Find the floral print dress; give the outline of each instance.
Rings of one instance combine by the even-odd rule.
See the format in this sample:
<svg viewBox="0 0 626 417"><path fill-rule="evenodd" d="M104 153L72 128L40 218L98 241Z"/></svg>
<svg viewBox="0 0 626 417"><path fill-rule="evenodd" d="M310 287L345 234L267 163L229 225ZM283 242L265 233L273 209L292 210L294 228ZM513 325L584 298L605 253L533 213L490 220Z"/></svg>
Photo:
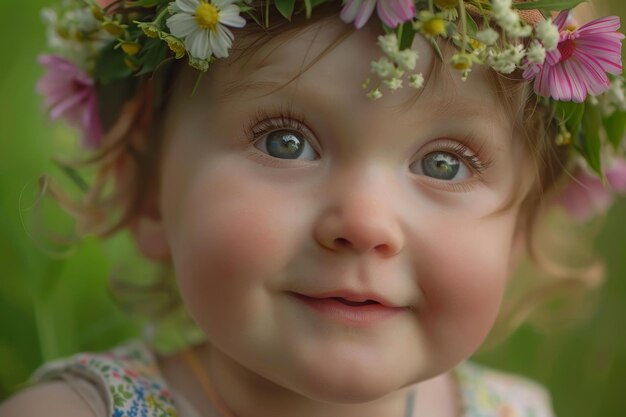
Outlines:
<svg viewBox="0 0 626 417"><path fill-rule="evenodd" d="M74 378L83 379L98 389L103 404L92 408L102 410L97 417L192 417L193 412L189 405L185 404L186 413L181 412L182 404L175 404L175 397L158 369L156 358L150 349L142 342L134 341L118 347L111 351L102 353L83 353L44 365L33 376L34 383L48 380ZM462 410L459 417L554 417L551 408L549 396L544 388L535 382L525 378L493 370L471 362L464 362L452 372L460 388Z"/></svg>

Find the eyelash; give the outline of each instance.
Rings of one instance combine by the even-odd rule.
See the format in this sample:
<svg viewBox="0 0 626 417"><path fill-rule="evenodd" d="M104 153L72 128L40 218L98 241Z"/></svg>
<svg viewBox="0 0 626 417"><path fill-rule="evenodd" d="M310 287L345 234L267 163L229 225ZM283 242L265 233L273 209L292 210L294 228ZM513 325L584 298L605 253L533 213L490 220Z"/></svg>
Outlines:
<svg viewBox="0 0 626 417"><path fill-rule="evenodd" d="M260 110L250 120L244 127L245 135L253 142L259 139L265 135L278 130L293 130L304 134L307 139L310 137L309 130L306 124L304 115L296 112L291 108L280 108L272 111Z"/></svg>
<svg viewBox="0 0 626 417"><path fill-rule="evenodd" d="M311 136L310 129L307 127L304 115L289 107L268 110L260 109L256 113L244 127L245 134L251 142L255 142L265 135L278 130L293 130L304 134L306 140ZM472 142L471 136L467 136L460 142L449 139L435 149L428 152L423 156L436 152L444 152L449 153L459 158L468 165L475 176L482 180L484 172L490 167L493 162L492 158L478 156L485 154L483 145L479 146L475 153L469 147L463 143ZM466 191L474 185L470 183L451 182L446 182L446 185L455 191Z"/></svg>
<svg viewBox="0 0 626 417"><path fill-rule="evenodd" d="M446 152L450 153L466 162L477 177L482 178L482 174L490 167L494 160L490 158L483 159L477 155L485 154L483 145L477 149L477 152L473 152L468 146L460 142L450 142L444 142L439 148L429 152L427 154L439 152ZM472 140L469 137L464 138L465 143Z"/></svg>

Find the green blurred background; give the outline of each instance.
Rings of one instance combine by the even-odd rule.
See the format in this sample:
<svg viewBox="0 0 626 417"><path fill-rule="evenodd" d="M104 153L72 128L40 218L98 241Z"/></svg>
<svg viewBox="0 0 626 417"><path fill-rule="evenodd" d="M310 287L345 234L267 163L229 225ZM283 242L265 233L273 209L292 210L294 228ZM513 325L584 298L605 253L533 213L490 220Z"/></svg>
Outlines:
<svg viewBox="0 0 626 417"><path fill-rule="evenodd" d="M46 256L31 239L32 227L22 221L31 215L39 175L45 171L61 176L50 161L51 154L70 142L68 132L61 125L48 123L41 109L41 102L34 91L34 86L42 71L35 62L37 54L45 49L44 28L39 19L39 9L54 2L50 0L1 0L0 5L0 163L0 352L0 401L18 389L35 367L44 361L84 350L104 349L140 333L109 298L106 283L111 266L108 253L128 250L128 242L123 235L104 246L91 238L75 249L75 255L65 258ZM626 415L624 384L626 380L626 212L626 201L623 197L611 211L595 245L607 262L608 276L595 309L574 325L551 330L547 335L524 325L503 344L478 356L478 361L506 370L529 376L544 383L551 391L556 414L561 417L609 417ZM626 16L626 2L614 0L607 5L612 13Z"/></svg>

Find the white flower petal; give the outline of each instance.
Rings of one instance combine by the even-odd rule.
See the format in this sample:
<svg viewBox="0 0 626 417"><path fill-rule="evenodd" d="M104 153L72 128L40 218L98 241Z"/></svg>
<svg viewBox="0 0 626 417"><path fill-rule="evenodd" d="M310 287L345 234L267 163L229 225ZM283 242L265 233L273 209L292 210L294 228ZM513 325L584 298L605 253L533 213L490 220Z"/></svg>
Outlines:
<svg viewBox="0 0 626 417"><path fill-rule="evenodd" d="M224 58L228 57L228 50L232 44L232 32L230 35L228 29L227 29L220 25L217 25L217 32L210 32L209 37L210 44L214 54L218 58Z"/></svg>
<svg viewBox="0 0 626 417"><path fill-rule="evenodd" d="M210 57L211 53L207 31L201 30L200 29L185 39L185 48L189 51L190 55L196 58L203 59L207 59Z"/></svg>
<svg viewBox="0 0 626 417"><path fill-rule="evenodd" d="M244 18L239 15L240 11L238 6L232 5L224 9L220 13L220 23L233 27L241 28L245 26L246 22Z"/></svg>
<svg viewBox="0 0 626 417"><path fill-rule="evenodd" d="M185 38L193 32L199 29L199 27L196 21L195 17L190 15L181 13L182 14L177 14L167 19L166 23L170 30L171 34L177 37L181 38Z"/></svg>
<svg viewBox="0 0 626 417"><path fill-rule="evenodd" d="M176 6L185 13L194 14L200 3L200 1L198 0L176 0Z"/></svg>

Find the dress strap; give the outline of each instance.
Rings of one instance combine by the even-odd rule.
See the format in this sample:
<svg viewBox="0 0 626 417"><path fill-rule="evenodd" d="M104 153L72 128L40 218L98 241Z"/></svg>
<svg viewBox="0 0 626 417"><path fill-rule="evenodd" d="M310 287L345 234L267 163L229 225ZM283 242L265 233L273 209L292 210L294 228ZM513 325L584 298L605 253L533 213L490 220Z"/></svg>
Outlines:
<svg viewBox="0 0 626 417"><path fill-rule="evenodd" d="M461 417L554 417L549 394L545 388L538 383L528 378L495 370L472 362L465 362L454 369L453 374L459 385L463 412Z"/></svg>
<svg viewBox="0 0 626 417"><path fill-rule="evenodd" d="M94 384L103 395L103 400L110 416L115 417L177 417L172 394L158 368L156 359L148 347L140 341L132 341L108 352L100 353L81 353L68 358L55 361L44 365L35 372L32 378L34 383L58 379L63 379L64 374L82 378Z"/></svg>

